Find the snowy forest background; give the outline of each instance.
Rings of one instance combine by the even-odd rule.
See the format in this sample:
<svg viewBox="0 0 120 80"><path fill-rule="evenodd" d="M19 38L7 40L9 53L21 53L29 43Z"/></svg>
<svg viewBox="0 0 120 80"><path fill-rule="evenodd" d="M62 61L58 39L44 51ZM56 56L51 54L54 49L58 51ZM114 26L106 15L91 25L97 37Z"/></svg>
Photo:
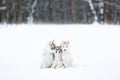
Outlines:
<svg viewBox="0 0 120 80"><path fill-rule="evenodd" d="M95 22L102 24L106 23L109 24L120 24L120 1L118 0L0 0L0 23L36 23L78 23L91 24Z"/></svg>

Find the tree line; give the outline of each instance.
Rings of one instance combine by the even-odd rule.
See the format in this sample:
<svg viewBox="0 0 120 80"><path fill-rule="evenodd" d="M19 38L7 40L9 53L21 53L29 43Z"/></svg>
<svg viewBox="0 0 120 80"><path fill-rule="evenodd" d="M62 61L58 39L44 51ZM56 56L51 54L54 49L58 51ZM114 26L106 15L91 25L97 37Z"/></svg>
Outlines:
<svg viewBox="0 0 120 80"><path fill-rule="evenodd" d="M0 0L0 23L76 23L91 24L95 22L102 24L106 24L104 23L111 24L120 24L120 1L118 0Z"/></svg>

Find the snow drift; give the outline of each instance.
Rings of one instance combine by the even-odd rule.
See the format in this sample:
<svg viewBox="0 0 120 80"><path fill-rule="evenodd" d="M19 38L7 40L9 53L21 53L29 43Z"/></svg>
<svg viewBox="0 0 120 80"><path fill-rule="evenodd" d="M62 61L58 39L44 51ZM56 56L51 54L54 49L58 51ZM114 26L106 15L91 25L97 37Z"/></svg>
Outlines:
<svg viewBox="0 0 120 80"><path fill-rule="evenodd" d="M26 25L22 24L20 25L0 25L0 80L52 80L57 80L55 79L62 80L120 80L120 75L119 77L120 71L120 30L119 26L107 25ZM55 40L58 42L62 40L69 40L71 44L70 43L70 48L73 59L74 60L74 64L72 68L62 69L55 69L57 70L51 69L40 69L40 64L42 59L42 55L41 55L46 44L46 43L51 40Z"/></svg>

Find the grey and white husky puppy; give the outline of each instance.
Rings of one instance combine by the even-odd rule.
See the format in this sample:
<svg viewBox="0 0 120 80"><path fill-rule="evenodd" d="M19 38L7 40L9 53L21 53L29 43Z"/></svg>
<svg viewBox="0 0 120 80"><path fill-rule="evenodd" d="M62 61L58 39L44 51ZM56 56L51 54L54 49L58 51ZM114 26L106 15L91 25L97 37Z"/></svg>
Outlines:
<svg viewBox="0 0 120 80"><path fill-rule="evenodd" d="M56 48L54 54L55 57L54 58L53 65L50 67L54 69L63 68L62 55L62 51L61 46L56 46Z"/></svg>

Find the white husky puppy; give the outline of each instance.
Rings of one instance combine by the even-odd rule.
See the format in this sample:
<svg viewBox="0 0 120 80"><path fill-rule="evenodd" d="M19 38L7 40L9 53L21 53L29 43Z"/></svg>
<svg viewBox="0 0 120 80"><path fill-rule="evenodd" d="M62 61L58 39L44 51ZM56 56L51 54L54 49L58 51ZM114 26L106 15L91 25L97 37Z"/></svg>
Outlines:
<svg viewBox="0 0 120 80"><path fill-rule="evenodd" d="M53 55L55 51L54 52L56 45L55 46L54 41L50 41L45 48L43 55L43 60L41 66L41 68L50 68L53 63L54 55Z"/></svg>
<svg viewBox="0 0 120 80"><path fill-rule="evenodd" d="M72 65L72 61L73 63L72 59L69 49L69 41L62 41L61 45L62 51L62 61L65 68L73 66Z"/></svg>
<svg viewBox="0 0 120 80"><path fill-rule="evenodd" d="M58 68L56 69L61 68L63 67L62 58L62 51L61 46L56 46L56 49L54 55L55 56L53 64L51 67L52 68Z"/></svg>

